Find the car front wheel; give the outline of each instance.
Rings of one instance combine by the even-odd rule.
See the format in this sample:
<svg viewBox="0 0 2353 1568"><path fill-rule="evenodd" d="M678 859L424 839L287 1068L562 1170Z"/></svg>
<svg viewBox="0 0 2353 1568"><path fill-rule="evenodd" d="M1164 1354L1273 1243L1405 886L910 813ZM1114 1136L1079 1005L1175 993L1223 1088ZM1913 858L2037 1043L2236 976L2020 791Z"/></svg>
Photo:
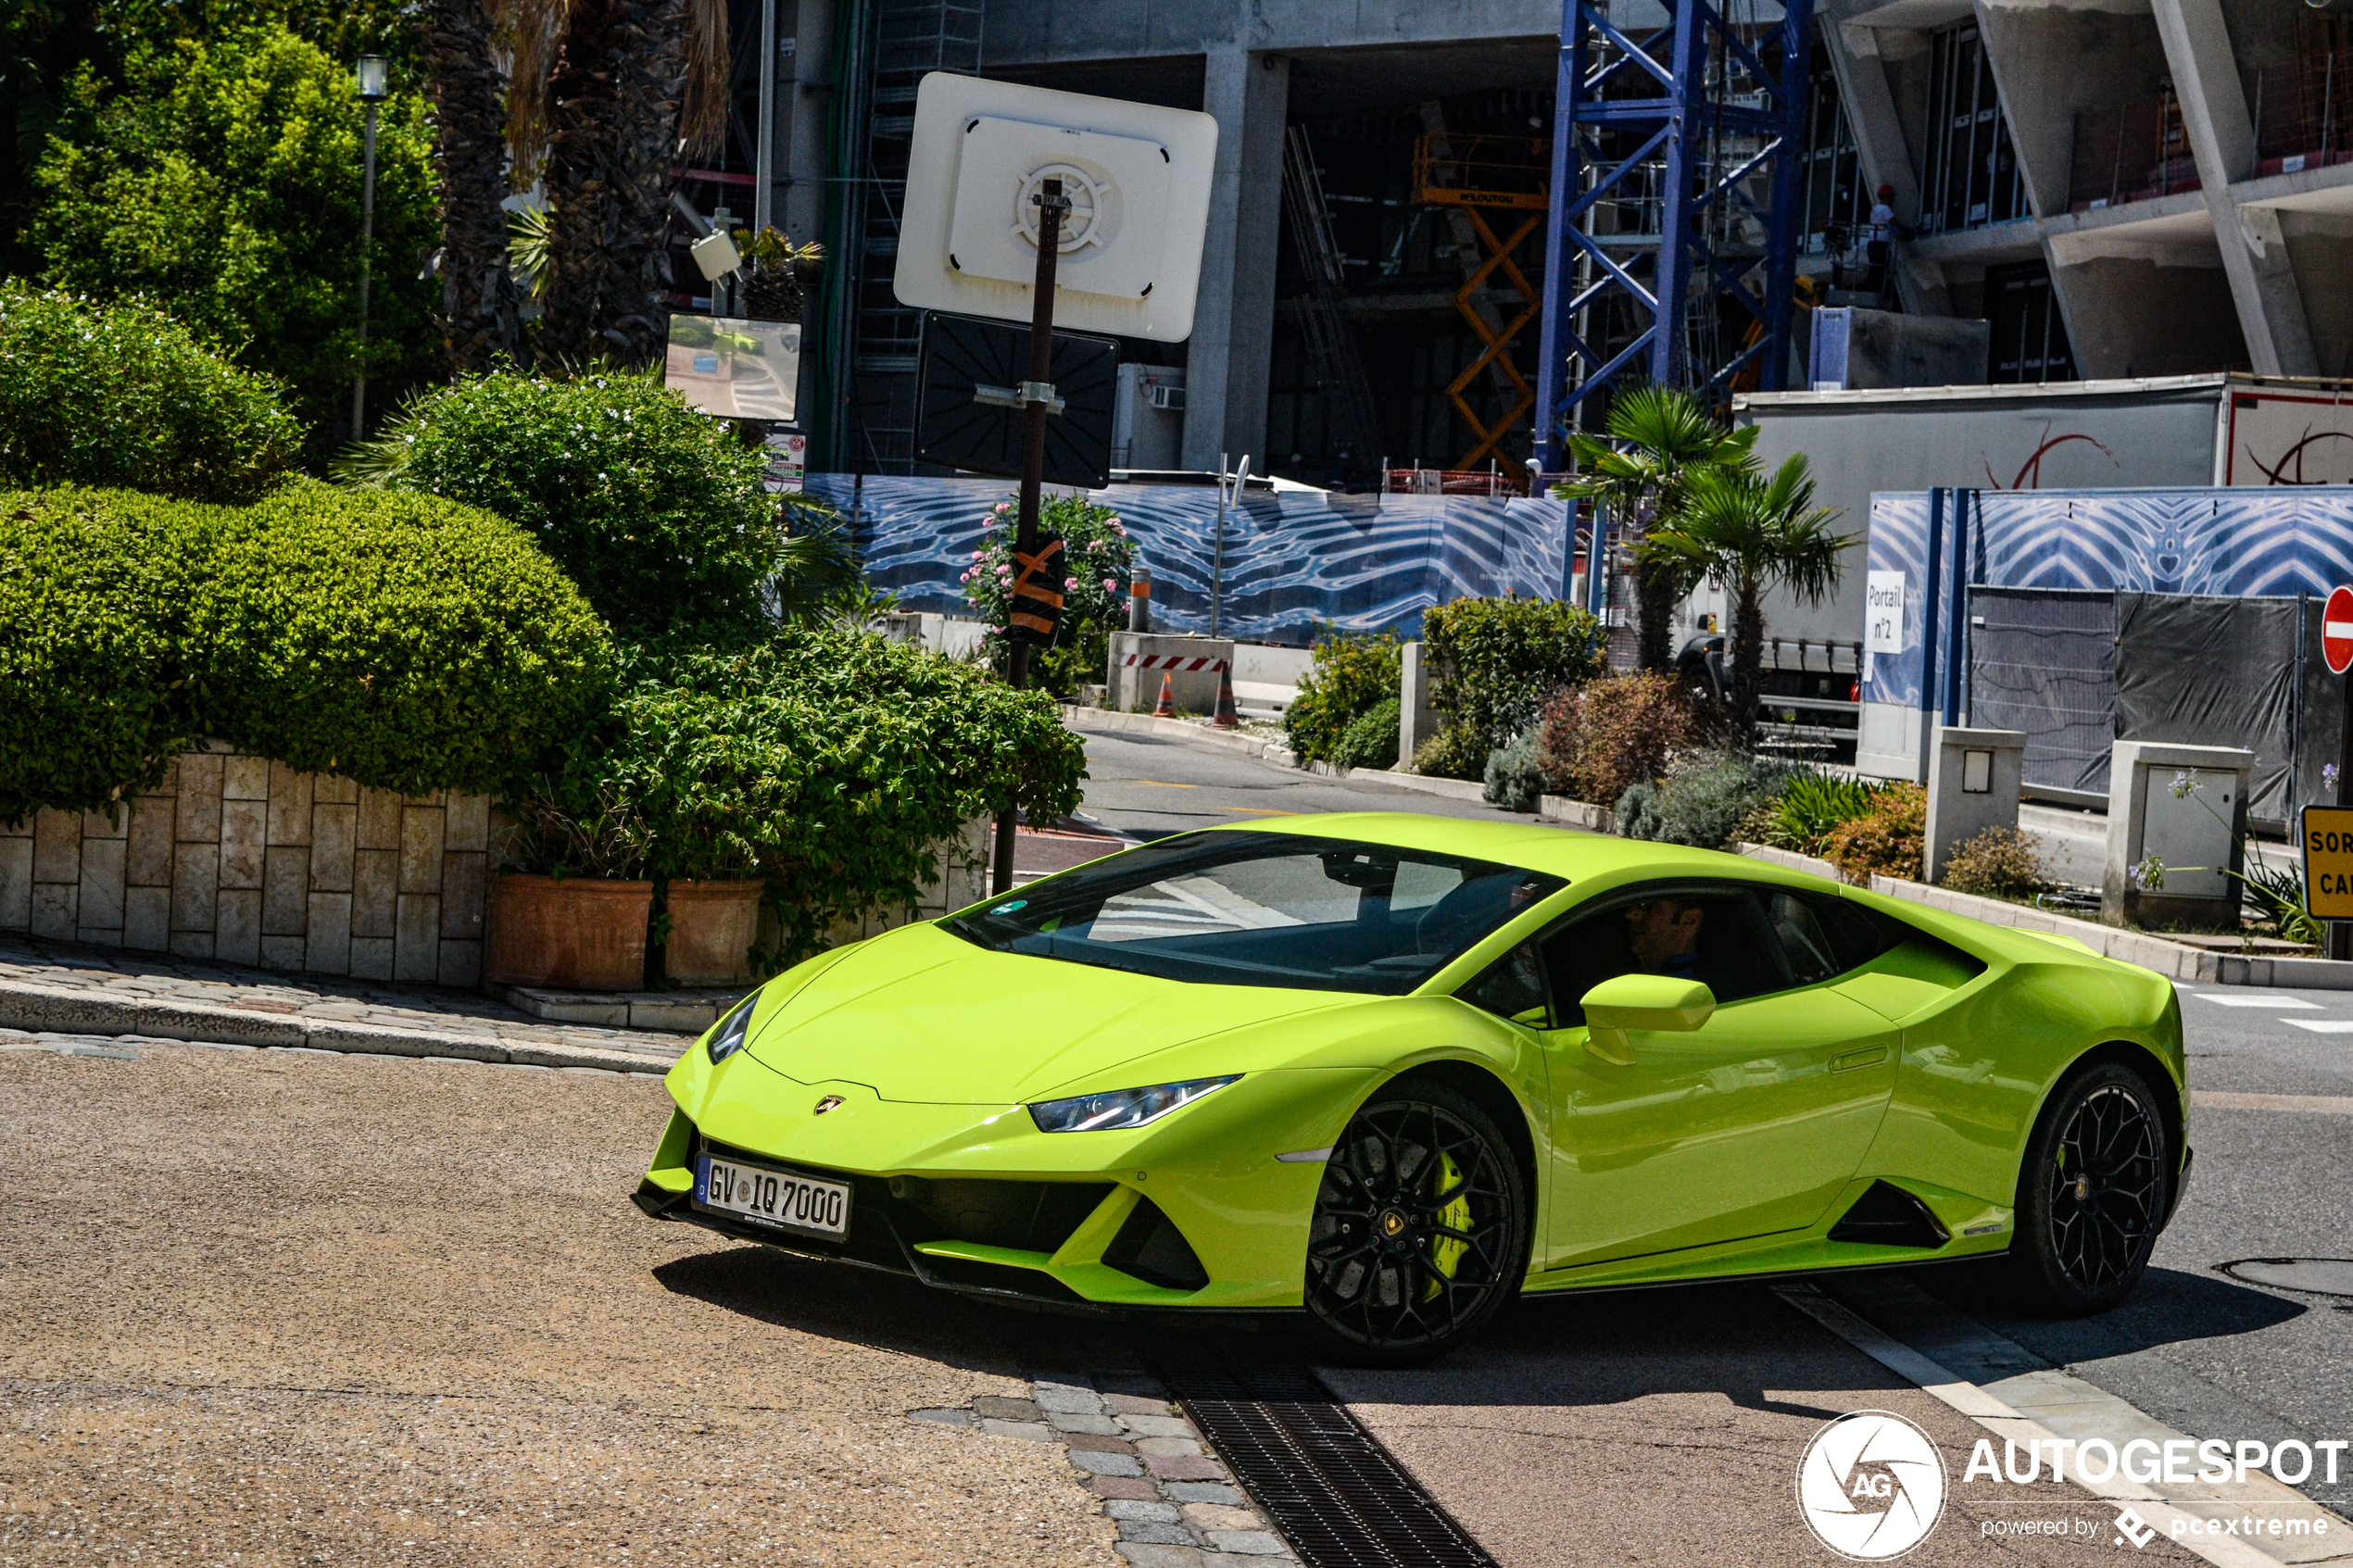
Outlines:
<svg viewBox="0 0 2353 1568"><path fill-rule="evenodd" d="M2112 1308L2130 1293L2145 1269L2166 1215L2175 1153L2155 1094L2144 1076L2120 1064L2105 1062L2063 1083L2038 1121L2020 1178L2017 1227L2009 1260L2018 1282L2037 1303L2061 1315L2083 1315Z"/></svg>
<svg viewBox="0 0 2353 1568"><path fill-rule="evenodd" d="M1402 1366L1431 1361L1471 1335L1515 1292L1527 1266L1529 1204L1521 1169L1502 1132L1474 1101L1440 1083L1406 1083L1383 1091L1359 1110L1329 1158L1315 1202L1306 1259L1306 1308L1325 1350L1359 1364Z"/></svg>

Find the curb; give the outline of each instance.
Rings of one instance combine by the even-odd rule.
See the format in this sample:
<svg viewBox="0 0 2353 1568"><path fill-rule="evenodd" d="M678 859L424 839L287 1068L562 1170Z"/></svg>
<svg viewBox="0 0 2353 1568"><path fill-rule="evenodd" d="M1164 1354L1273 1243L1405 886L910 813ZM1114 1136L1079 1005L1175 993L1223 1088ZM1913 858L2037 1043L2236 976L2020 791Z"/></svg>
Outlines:
<svg viewBox="0 0 2353 1568"><path fill-rule="evenodd" d="M1072 727L1151 735L1264 759L1286 766L1293 765L1288 742L1281 739L1263 739L1238 733L1221 732L1181 719L1161 719L1151 716L1066 704L1063 722Z"/></svg>
<svg viewBox="0 0 2353 1568"><path fill-rule="evenodd" d="M403 1028L258 1012L241 1008L98 996L83 990L0 982L0 1026L37 1033L142 1036L262 1047L303 1047L353 1054L436 1057L550 1067L586 1067L622 1073L667 1073L675 1057L598 1047L502 1041L478 1033Z"/></svg>

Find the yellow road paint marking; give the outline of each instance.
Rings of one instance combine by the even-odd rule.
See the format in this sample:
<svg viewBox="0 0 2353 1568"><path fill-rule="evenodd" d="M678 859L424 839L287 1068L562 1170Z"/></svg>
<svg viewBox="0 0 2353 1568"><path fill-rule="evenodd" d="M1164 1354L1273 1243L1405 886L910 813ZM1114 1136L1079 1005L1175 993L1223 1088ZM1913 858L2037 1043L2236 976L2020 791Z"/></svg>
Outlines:
<svg viewBox="0 0 2353 1568"><path fill-rule="evenodd" d="M1190 784L1172 783L1144 779L1130 781L1140 785L1154 787L1192 788L1198 786Z"/></svg>

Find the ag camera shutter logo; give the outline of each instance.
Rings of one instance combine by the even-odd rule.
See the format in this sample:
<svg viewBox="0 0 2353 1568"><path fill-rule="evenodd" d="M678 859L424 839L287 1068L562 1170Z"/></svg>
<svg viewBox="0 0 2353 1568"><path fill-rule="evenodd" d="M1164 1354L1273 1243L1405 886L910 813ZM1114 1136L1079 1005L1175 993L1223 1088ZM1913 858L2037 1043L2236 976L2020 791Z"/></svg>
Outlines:
<svg viewBox="0 0 2353 1568"><path fill-rule="evenodd" d="M1796 1492L1801 1513L1812 1533L1829 1549L1854 1562L1881 1562L1902 1556L1925 1539L1941 1517L1948 1483L1940 1452L1923 1430L1906 1419L1887 1411L1860 1410L1836 1419L1819 1430L1807 1446L1797 1473Z"/></svg>

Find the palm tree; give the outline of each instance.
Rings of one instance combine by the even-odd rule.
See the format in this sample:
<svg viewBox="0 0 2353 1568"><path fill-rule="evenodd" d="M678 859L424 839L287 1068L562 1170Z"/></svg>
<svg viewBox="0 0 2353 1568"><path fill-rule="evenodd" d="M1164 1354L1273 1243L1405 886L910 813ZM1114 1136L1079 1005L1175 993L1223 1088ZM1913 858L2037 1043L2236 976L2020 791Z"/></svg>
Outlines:
<svg viewBox="0 0 2353 1568"><path fill-rule="evenodd" d="M1815 486L1806 457L1797 453L1768 478L1751 462L1692 473L1673 527L1651 532L1642 547L1643 555L1672 563L1684 573L1714 575L1730 590L1734 605L1730 668L1731 743L1742 752L1754 749L1765 627L1760 600L1768 590L1783 587L1810 608L1833 590L1841 574L1841 555L1857 537L1830 531L1838 511L1814 506Z"/></svg>
<svg viewBox="0 0 2353 1568"><path fill-rule="evenodd" d="M535 346L542 364L577 366L603 359L635 368L659 357L666 340L668 206L679 148L681 98L686 75L687 0L577 0L548 88L556 107L545 182L552 218L543 317Z"/></svg>
<svg viewBox="0 0 2353 1568"><path fill-rule="evenodd" d="M459 373L489 371L513 357L518 336L518 297L508 270L508 224L500 201L508 194L506 86L493 53L494 19L484 0L425 0L423 25L434 120L442 227L439 271L443 283L442 329L451 368Z"/></svg>
<svg viewBox="0 0 2353 1568"><path fill-rule="evenodd" d="M1691 483L1703 472L1744 467L1750 462L1758 430L1727 431L1698 398L1686 391L1645 384L1629 388L1613 396L1605 424L1605 438L1574 432L1568 437L1579 477L1553 488L1554 496L1593 499L1631 533L1675 526ZM1675 605L1695 585L1697 575L1674 557L1638 553L1639 660L1642 669L1672 672L1671 620ZM1599 548L1589 552L1589 570L1602 570Z"/></svg>

